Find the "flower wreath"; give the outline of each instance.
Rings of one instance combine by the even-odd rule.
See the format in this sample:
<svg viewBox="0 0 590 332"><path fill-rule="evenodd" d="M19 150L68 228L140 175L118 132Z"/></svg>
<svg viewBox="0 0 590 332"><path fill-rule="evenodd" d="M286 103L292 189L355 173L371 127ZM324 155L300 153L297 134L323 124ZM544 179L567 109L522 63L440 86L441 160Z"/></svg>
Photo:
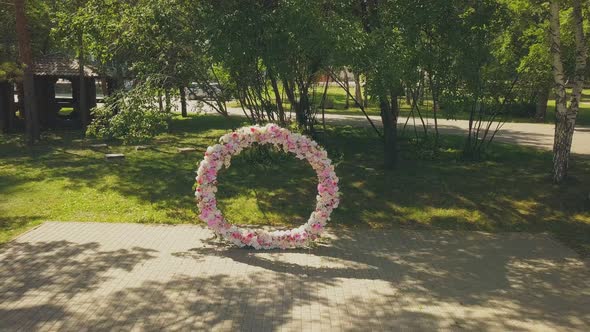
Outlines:
<svg viewBox="0 0 590 332"><path fill-rule="evenodd" d="M241 247L250 246L258 249L289 248L304 247L317 238L323 231L332 211L339 204L338 179L326 151L314 141L305 136L290 131L275 124L268 124L264 126L257 126L243 127L220 138L220 144L208 147L204 157L199 166L196 179L197 183L196 196L197 202L200 212L199 217L213 230L231 242ZM226 220L217 206L215 195L217 191L217 173L223 167L229 167L232 156L238 154L244 149L249 147L255 143L262 144L271 144L283 151L295 154L298 159L306 159L317 173L319 182L317 187L318 191L316 207L306 224L294 229L285 231L270 231L241 228L233 225Z"/></svg>

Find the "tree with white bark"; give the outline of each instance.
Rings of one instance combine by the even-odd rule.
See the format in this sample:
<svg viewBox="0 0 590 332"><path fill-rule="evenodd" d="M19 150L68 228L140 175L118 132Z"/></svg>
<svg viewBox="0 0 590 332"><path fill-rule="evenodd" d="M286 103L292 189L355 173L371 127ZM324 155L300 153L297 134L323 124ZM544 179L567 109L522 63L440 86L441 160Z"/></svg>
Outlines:
<svg viewBox="0 0 590 332"><path fill-rule="evenodd" d="M567 175L573 136L583 87L586 68L587 52L587 47L586 40L583 29L583 16L581 2L580 0L574 0L571 15L574 32L576 49L575 60L575 65L573 77L573 89L570 98L570 102L568 106L567 101L566 83L564 65L561 48L560 0L552 0L550 4L550 27L551 51L553 74L555 86L556 120L554 145L553 150L553 181L556 183L561 183Z"/></svg>

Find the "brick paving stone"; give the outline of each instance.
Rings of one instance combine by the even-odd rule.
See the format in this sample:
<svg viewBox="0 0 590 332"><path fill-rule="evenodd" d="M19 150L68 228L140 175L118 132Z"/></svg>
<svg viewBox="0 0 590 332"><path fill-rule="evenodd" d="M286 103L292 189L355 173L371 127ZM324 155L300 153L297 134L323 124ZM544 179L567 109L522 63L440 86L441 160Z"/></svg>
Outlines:
<svg viewBox="0 0 590 332"><path fill-rule="evenodd" d="M331 229L321 244L311 249L262 251L236 248L211 240L212 232L198 225L156 226L132 224L47 222L0 247L0 331L196 331L380 331L404 330L415 331L585 331L590 325L590 267L571 250L543 234L510 233L494 234L469 232L397 230L374 231L366 230L346 231Z"/></svg>

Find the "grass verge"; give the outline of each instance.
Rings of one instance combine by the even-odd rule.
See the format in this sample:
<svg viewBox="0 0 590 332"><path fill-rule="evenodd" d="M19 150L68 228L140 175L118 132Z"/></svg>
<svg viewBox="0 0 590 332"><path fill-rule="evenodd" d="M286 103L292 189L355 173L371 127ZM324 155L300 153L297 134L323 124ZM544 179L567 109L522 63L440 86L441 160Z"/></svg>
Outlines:
<svg viewBox="0 0 590 332"><path fill-rule="evenodd" d="M317 138L330 153L341 181L342 203L332 216L331 227L372 228L397 227L504 232L549 232L585 256L590 255L590 157L574 155L569 181L558 187L550 182L551 153L513 145L494 144L483 161L474 162L461 160L462 137L442 136L442 150L434 154L426 147L428 143L406 138L401 139L401 162L393 172L382 169L382 145L368 128L330 127L324 136ZM215 143L220 135L242 124L243 119L226 120L216 116L195 115L185 119L174 118L170 132L155 139L147 151L111 143L107 150L94 150L80 132L45 132L43 142L33 147L24 146L20 135L0 135L0 243L45 220L151 223L199 223L193 197L194 173L206 147ZM254 152L235 157L231 167L220 174L218 201L227 218L234 223L295 226L306 220L314 205L316 180L312 171L305 162L272 153L264 158ZM106 162L103 155L106 151L126 154L126 158L118 162ZM178 154L177 147L195 147L197 151L191 154Z"/></svg>

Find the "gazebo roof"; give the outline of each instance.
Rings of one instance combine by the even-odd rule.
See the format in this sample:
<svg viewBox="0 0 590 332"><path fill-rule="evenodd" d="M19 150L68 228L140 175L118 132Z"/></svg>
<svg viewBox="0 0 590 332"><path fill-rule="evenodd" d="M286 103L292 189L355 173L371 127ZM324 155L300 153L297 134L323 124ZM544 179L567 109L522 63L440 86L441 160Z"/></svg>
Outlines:
<svg viewBox="0 0 590 332"><path fill-rule="evenodd" d="M36 59L34 63L33 75L38 76L70 77L79 76L79 66L77 60L61 55L49 55ZM99 75L93 67L86 65L84 67L84 73L85 77L98 77Z"/></svg>

